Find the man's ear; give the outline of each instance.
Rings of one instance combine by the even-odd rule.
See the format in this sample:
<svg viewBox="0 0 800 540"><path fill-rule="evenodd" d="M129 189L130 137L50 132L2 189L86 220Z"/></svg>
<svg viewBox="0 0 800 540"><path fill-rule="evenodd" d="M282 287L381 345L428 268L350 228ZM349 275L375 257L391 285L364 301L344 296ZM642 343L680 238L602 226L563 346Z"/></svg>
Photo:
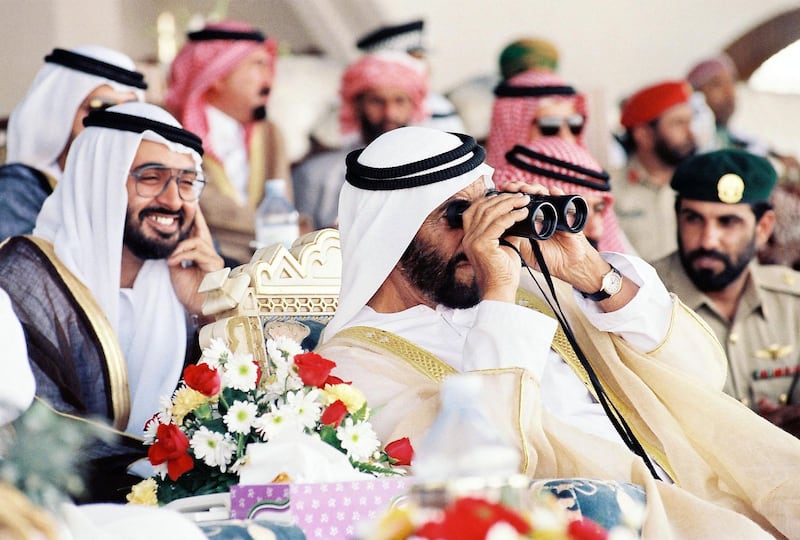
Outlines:
<svg viewBox="0 0 800 540"><path fill-rule="evenodd" d="M756 245L760 247L766 244L774 229L776 219L774 210L767 210L762 216L756 224Z"/></svg>

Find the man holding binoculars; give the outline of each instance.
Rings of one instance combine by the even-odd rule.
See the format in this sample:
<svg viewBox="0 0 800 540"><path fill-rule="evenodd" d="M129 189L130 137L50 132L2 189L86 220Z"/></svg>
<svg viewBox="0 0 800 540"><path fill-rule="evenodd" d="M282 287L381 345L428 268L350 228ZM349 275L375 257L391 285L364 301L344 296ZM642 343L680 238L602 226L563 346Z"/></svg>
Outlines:
<svg viewBox="0 0 800 540"><path fill-rule="evenodd" d="M341 192L339 210L343 266L338 311L326 328L318 352L336 361L338 374L364 390L373 412L370 420L381 440L404 435L418 443L439 411L439 382L448 375L470 371L478 373L484 385L481 406L494 424L521 452L520 472L535 478L585 477L637 483L646 491L648 507L643 528L644 537L769 538L762 528L785 535L800 526L800 517L769 501L798 499L800 487L785 482L786 471L800 460L800 441L793 440L723 394L726 360L716 339L690 310L667 292L652 267L636 257L596 251L582 233L557 231L546 240L534 241L506 234L510 227L529 218L532 196L565 195L538 185L507 183L503 193L493 194L492 168L484 163L484 150L470 137L419 127L394 129L347 157L347 182ZM714 430L698 425L698 410L714 411ZM553 278L551 291L534 255L534 243ZM751 463L758 450L771 455L770 463ZM475 475L481 476L483 463L474 463Z"/></svg>

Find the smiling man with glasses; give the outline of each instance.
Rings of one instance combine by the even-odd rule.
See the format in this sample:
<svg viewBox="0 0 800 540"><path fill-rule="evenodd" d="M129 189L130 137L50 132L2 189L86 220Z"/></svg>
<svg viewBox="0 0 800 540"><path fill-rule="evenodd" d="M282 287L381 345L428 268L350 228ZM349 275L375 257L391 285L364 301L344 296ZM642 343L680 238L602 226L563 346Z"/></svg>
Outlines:
<svg viewBox="0 0 800 540"><path fill-rule="evenodd" d="M57 48L45 57L45 65L40 69L26 95L10 115L8 132L7 161L0 169L0 241L10 236L31 233L42 204L61 177L69 147L83 127L83 119L93 110L104 109L123 102L142 100L147 86L142 73L136 71L134 63L129 57L116 51L97 46L85 46L67 50Z"/></svg>
<svg viewBox="0 0 800 540"><path fill-rule="evenodd" d="M145 103L129 103L89 113L83 130L73 144L63 177L41 211L33 235L13 237L0 246L0 288L7 290L25 332L29 359L35 374L37 393L57 410L73 416L106 419L122 436L116 444L96 444L90 452L90 490L85 500L118 500L137 479L127 477L126 467L141 455L140 435L162 396L171 394L180 377L188 349L194 344L195 323L202 319L201 308L204 297L196 291L206 272L222 269L223 261L217 254L198 203L204 184L200 167L202 147L199 137L185 130L164 109Z"/></svg>

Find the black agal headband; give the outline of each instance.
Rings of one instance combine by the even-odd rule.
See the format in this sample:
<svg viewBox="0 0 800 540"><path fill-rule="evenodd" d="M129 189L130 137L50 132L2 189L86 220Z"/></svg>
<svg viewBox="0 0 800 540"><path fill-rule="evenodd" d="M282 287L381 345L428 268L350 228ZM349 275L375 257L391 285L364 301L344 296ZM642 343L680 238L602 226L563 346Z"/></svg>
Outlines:
<svg viewBox="0 0 800 540"><path fill-rule="evenodd" d="M218 29L210 28L188 33L187 38L191 41L196 42L200 41L223 40L239 40L264 42L266 38L264 34L258 30L248 31L241 31Z"/></svg>
<svg viewBox="0 0 800 540"><path fill-rule="evenodd" d="M147 130L154 132L173 142L181 144L190 148L202 156L203 150L201 138L193 133L178 127L154 120L133 115L105 110L92 111L84 118L83 123L85 127L103 127L123 131L142 133Z"/></svg>
<svg viewBox="0 0 800 540"><path fill-rule="evenodd" d="M44 57L44 62L56 64L78 71L110 79L125 85L142 89L147 89L148 85L144 81L144 75L137 71L130 70L87 56L74 52L59 48L55 48L51 53Z"/></svg>
<svg viewBox="0 0 800 540"><path fill-rule="evenodd" d="M383 168L376 168L363 165L357 161L364 149L355 150L349 153L346 158L346 180L352 185L361 189L379 191L405 189L423 186L457 177L478 167L485 160L485 151L470 135L451 133L461 139L461 145L444 153L412 163ZM445 165L466 156L472 152L472 156L468 160L455 164L451 167L423 173L431 169Z"/></svg>
<svg viewBox="0 0 800 540"><path fill-rule="evenodd" d="M607 172L593 170L550 156L536 152L524 146L516 145L505 156L508 163L520 169L545 177L563 181L600 191L610 191L609 176ZM518 156L524 156L528 158L568 170L569 174L538 166L523 160Z"/></svg>
<svg viewBox="0 0 800 540"><path fill-rule="evenodd" d="M572 96L576 95L575 89L570 86L515 86L502 82L495 87L494 91L494 95L499 98L514 97L537 97L558 95L563 96Z"/></svg>

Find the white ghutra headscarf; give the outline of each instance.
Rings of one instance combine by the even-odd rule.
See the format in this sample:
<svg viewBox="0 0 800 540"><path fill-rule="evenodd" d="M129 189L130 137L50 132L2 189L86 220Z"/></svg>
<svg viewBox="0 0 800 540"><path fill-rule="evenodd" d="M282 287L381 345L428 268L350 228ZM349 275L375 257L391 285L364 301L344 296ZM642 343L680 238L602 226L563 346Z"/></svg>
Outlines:
<svg viewBox="0 0 800 540"><path fill-rule="evenodd" d="M483 163L484 151L472 138L423 127L405 127L392 130L380 136L362 151L356 151L348 156L347 181L341 190L339 206L339 225L343 262L341 291L335 316L326 327L322 340L331 338L349 322L367 303L391 272L429 214L447 199L483 176L487 187L494 187L491 178L494 169ZM354 182L365 187L355 187Z"/></svg>
<svg viewBox="0 0 800 540"><path fill-rule="evenodd" d="M186 314L173 289L165 259L145 261L132 288L125 295L131 299L133 317L121 317L122 292L120 286L122 242L128 201L126 185L130 169L142 140L164 144L170 151L191 155L199 171L201 155L191 148L172 141L148 129L141 133L105 127L90 126L84 129L75 140L69 152L63 177L41 209L33 234L51 242L59 259L90 289L118 336L129 336L128 344L121 343L126 361L131 399L131 412L127 431L141 436L145 421L157 411L160 397L171 395L180 377L186 346ZM107 111L141 117L179 128L180 124L168 113L155 105L132 102L112 107Z"/></svg>
<svg viewBox="0 0 800 540"><path fill-rule="evenodd" d="M68 141L76 113L83 100L98 87L106 85L119 92L134 91L141 102L144 98L143 76L137 72L133 60L119 52L99 46L83 46L66 51L85 57L90 65L92 59L121 69L100 69L105 75L84 71L79 67L69 67L48 60L39 70L26 95L10 114L7 137L7 163L21 163L46 172L57 179L61 177L61 172L56 162ZM142 77L142 82L137 86L121 83L120 79L132 83L137 80L137 75Z"/></svg>

